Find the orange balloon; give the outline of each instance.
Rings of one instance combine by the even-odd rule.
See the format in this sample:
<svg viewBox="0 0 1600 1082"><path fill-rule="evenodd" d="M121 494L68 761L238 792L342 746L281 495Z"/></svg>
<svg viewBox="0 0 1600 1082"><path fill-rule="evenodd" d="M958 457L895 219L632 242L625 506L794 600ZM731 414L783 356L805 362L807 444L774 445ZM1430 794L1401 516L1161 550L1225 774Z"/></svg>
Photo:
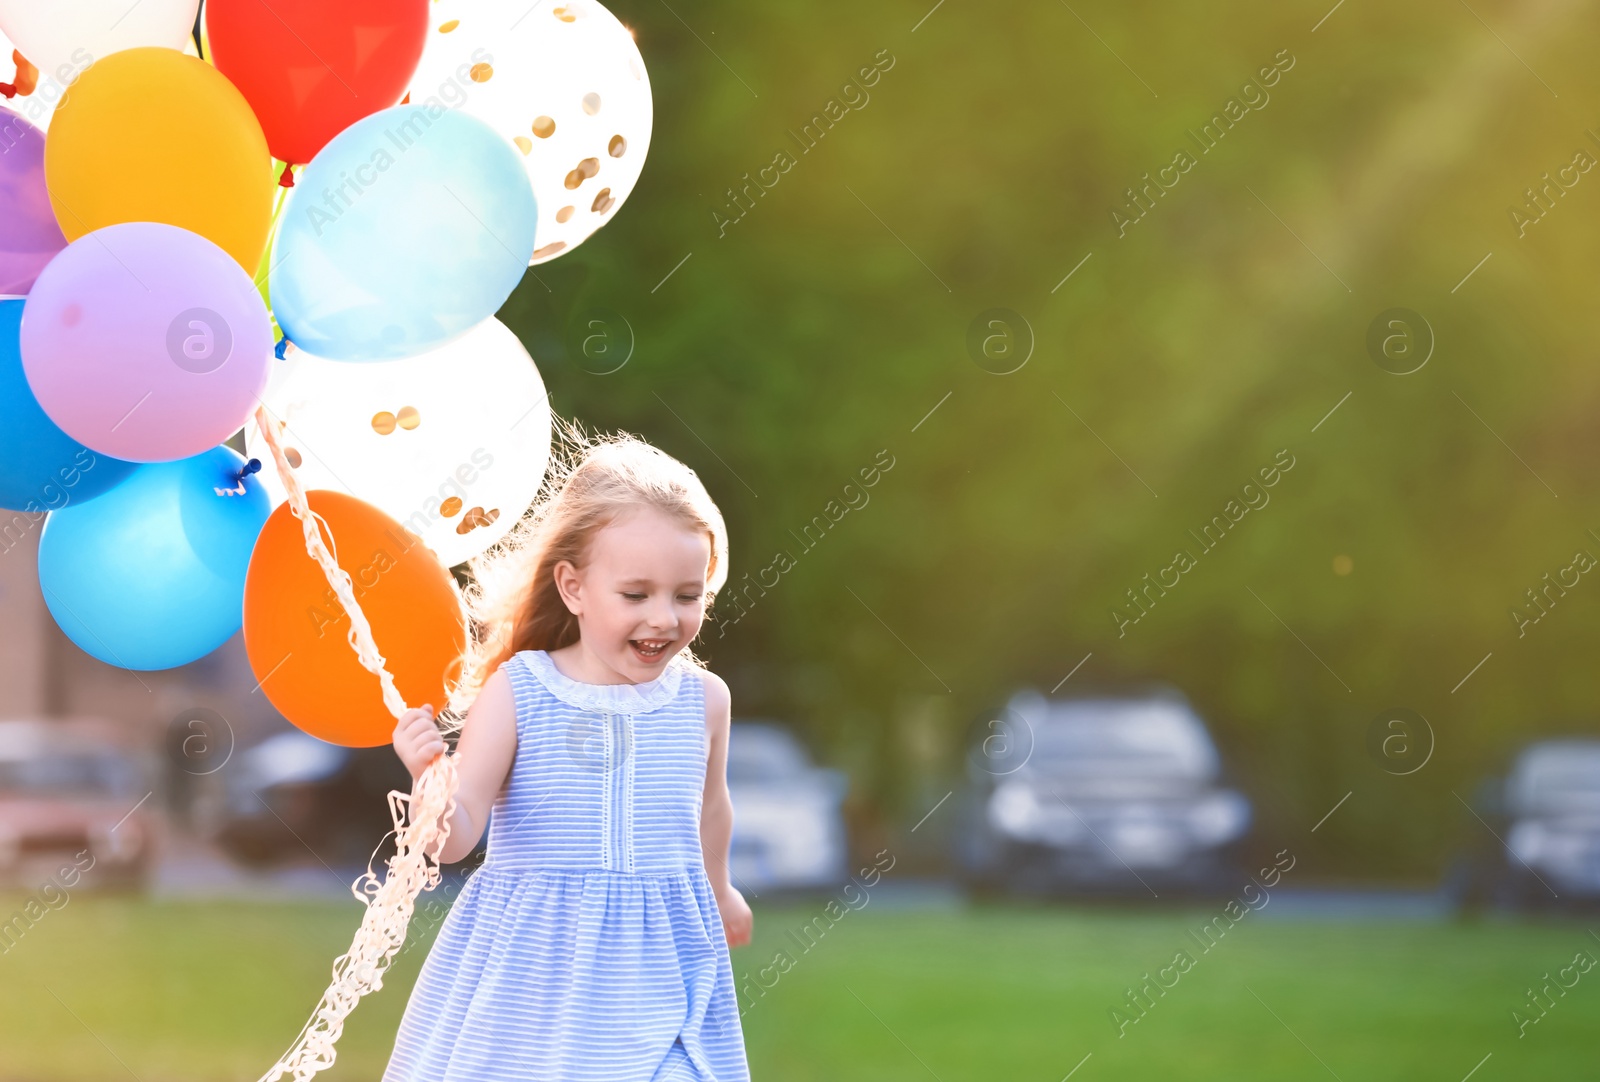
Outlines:
<svg viewBox="0 0 1600 1082"><path fill-rule="evenodd" d="M349 643L350 621L318 564L306 551L302 525L285 502L274 510L257 539L248 568L243 603L243 635L249 662L270 702L294 725L318 739L349 747L370 747L390 743L395 720L384 704L378 678L362 666ZM449 691L459 683L466 644L466 617L452 577L418 536L372 505L334 490L308 491L309 506L325 521L324 544L331 533L339 566L351 576L353 592L370 625L374 641L406 705L443 708Z"/></svg>

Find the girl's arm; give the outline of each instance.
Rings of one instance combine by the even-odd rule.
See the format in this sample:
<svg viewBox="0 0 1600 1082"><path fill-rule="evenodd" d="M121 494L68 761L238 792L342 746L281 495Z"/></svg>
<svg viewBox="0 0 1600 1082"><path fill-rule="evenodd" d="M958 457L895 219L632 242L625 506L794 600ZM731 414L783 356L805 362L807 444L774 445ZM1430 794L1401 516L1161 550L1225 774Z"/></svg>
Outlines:
<svg viewBox="0 0 1600 1082"><path fill-rule="evenodd" d="M706 719L709 749L700 828L704 864L718 903L729 946L742 946L750 941L753 919L750 909L740 893L731 885L728 858L733 820L733 809L726 779L727 748L731 716L731 696L726 685L719 677L707 672L705 676Z"/></svg>
<svg viewBox="0 0 1600 1082"><path fill-rule="evenodd" d="M440 857L442 863L455 863L467 855L481 838L493 802L504 785L515 756L517 740L514 698L510 682L503 669L497 669L487 680L465 717L457 750L459 787L454 811L449 821L450 835ZM447 748L434 720L431 704L408 710L398 721L393 736L394 748L415 781L436 756Z"/></svg>

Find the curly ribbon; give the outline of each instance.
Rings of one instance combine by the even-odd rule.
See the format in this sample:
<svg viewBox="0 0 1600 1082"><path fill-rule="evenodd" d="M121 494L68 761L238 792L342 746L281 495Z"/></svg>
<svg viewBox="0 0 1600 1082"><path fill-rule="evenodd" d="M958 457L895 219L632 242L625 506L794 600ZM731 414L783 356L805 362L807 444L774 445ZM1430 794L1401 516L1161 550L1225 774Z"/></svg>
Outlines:
<svg viewBox="0 0 1600 1082"><path fill-rule="evenodd" d="M383 975L402 945L419 893L435 888L441 878L438 861L447 840L458 784L456 755L440 754L416 781L411 795L392 790L388 795L396 852L387 860L387 874L380 882L369 861L367 871L352 884L352 892L366 910L349 950L334 961L331 981L307 1023L288 1050L259 1081L272 1082L286 1075L303 1082L333 1065L344 1022L365 995L382 987ZM398 720L407 708L374 644L369 623L355 599L349 574L339 567L322 533L327 523L313 512L280 444L275 426L264 405L258 407L254 419L270 450L294 516L302 523L308 554L317 561L351 621L348 640L363 666L379 678L385 705Z"/></svg>

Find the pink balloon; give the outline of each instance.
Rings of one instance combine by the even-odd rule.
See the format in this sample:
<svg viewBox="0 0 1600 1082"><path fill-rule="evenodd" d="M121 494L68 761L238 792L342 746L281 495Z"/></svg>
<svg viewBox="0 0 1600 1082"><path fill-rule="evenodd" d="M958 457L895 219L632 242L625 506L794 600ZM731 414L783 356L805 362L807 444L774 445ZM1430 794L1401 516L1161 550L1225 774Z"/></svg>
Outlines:
<svg viewBox="0 0 1600 1082"><path fill-rule="evenodd" d="M240 429L255 409L268 379L274 341L268 313L251 279L225 250L192 232L166 224L133 221L92 231L67 246L40 274L24 306L19 337L24 373L42 409L63 431L91 449L125 461L158 462L190 457L216 446Z"/></svg>
<svg viewBox="0 0 1600 1082"><path fill-rule="evenodd" d="M48 197L43 170L44 133L18 114L0 107L0 294L25 295L42 269L66 245Z"/></svg>

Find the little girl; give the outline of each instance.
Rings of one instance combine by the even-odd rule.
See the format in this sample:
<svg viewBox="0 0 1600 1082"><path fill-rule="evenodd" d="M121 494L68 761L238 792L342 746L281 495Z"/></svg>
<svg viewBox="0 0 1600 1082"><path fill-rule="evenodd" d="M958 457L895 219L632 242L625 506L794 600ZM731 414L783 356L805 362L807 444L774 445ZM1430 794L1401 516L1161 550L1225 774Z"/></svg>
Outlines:
<svg viewBox="0 0 1600 1082"><path fill-rule="evenodd" d="M749 942L752 912L729 882L727 859L733 815L725 775L730 712L729 689L686 652L728 570L723 518L692 470L640 440L621 438L586 446L550 501L525 521L513 541L476 562L468 608L498 646L473 659L469 686L479 688L458 740L460 787L441 861L460 861L489 827L487 858L460 893L422 969L401 1023L385 1082L745 1082L748 1072L728 948ZM394 748L415 778L445 747L429 704L402 715L394 731Z"/></svg>

